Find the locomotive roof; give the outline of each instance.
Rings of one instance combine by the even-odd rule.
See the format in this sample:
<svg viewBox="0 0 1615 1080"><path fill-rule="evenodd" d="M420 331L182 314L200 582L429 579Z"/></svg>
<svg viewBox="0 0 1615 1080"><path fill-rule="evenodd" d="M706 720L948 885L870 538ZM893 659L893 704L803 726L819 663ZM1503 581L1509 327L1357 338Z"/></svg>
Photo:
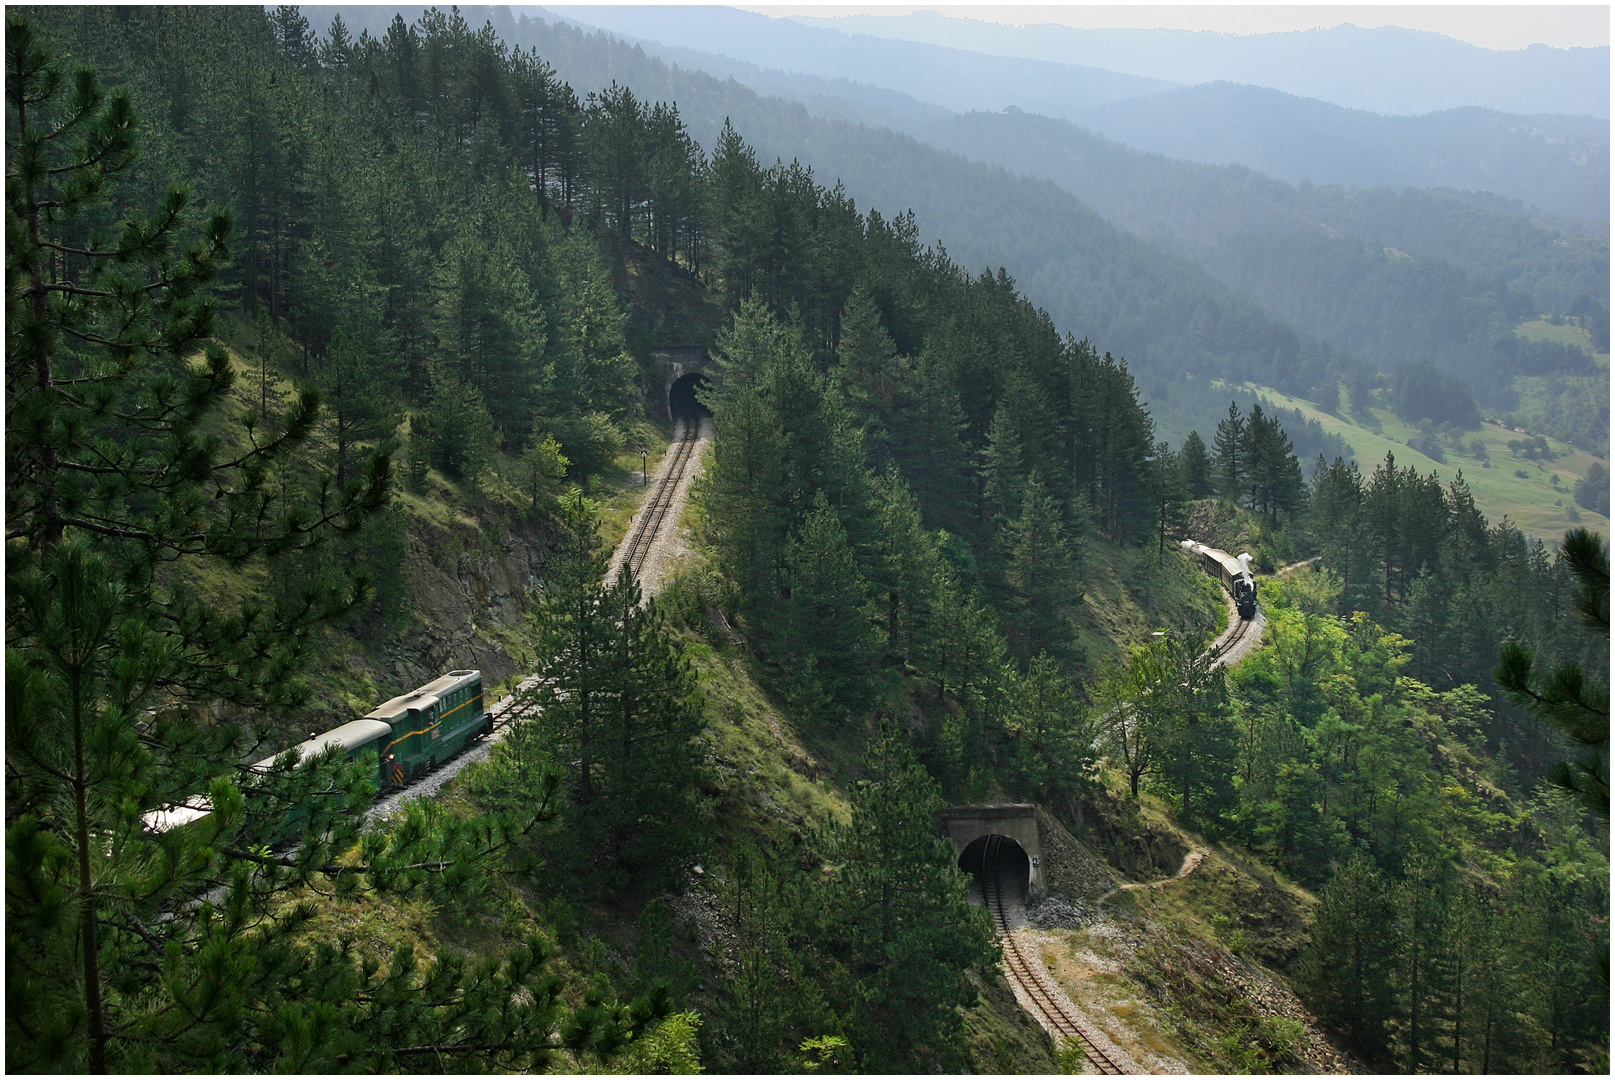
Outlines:
<svg viewBox="0 0 1615 1080"><path fill-rule="evenodd" d="M427 707L443 695L474 679L480 678L480 671L475 669L452 671L415 690L388 700L366 714L366 718L386 721L401 715L410 710Z"/></svg>

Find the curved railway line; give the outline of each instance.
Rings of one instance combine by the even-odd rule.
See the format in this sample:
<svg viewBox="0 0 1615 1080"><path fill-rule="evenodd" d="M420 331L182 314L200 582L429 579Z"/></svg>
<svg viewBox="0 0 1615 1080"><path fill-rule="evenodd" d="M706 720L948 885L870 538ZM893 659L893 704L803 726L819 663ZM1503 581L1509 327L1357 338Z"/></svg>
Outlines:
<svg viewBox="0 0 1615 1080"><path fill-rule="evenodd" d="M1026 958L1012 933L1002 893L999 860L1004 836L993 835L987 839L981 880L984 898L992 915L1001 945L1006 973L1011 980L1021 987L1045 1028L1076 1044L1099 1074L1124 1075L1129 1071L1111 1057L1088 1032L1086 1022L1071 1012L1058 994L1047 987L1042 962Z"/></svg>
<svg viewBox="0 0 1615 1080"><path fill-rule="evenodd" d="M1236 619L1227 636L1211 647L1210 651L1220 660L1226 659L1246 637L1259 622L1255 617L1251 619Z"/></svg>

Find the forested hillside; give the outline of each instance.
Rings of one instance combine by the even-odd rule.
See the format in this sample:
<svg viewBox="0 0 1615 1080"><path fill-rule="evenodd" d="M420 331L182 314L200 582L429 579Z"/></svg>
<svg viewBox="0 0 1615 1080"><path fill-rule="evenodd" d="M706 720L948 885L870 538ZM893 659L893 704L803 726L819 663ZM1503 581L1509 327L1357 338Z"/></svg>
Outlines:
<svg viewBox="0 0 1615 1080"><path fill-rule="evenodd" d="M1479 515L1461 483L1322 460L1309 487L1295 444L1324 432L1243 395L1205 400L1212 375L1304 384L1356 370L1050 189L802 116L765 137L894 151L884 183L1027 194L1029 205L978 210L1048 219L1070 277L1071 334L1002 271L980 272L924 240L914 215L885 215L758 149L745 124L775 106L566 31L551 56L437 9L355 37L339 20L321 37L295 7L45 7L7 12L7 888L8 1064L29 1071L1048 1072L1073 1063L1019 1012L937 813L949 802L1032 802L1095 874L1060 878L1092 928L1133 959L1151 1052L1194 1072L1342 1064L1334 1038L1374 1068L1484 1072L1607 1068L1607 787L1597 803L1597 756L1534 718L1536 690L1596 703L1609 674L1587 570L1606 551L1555 552ZM534 672L508 734L447 786L370 820L378 757L264 755L412 685L411 644L440 642L423 662L461 668L493 637L510 674ZM709 347L716 440L694 500L692 561L661 597L646 602L630 573L606 581L600 505L622 496L624 451L664 434L657 347ZM1203 649L1222 622L1222 594L1174 543L1185 532L1253 556L1264 573L1319 552L1322 568L1262 581L1269 632L1262 651L1229 675ZM1198 356L1180 390L1217 414L1173 450L1133 380L1129 341L1158 365ZM628 64L736 112L702 148L678 98L566 81L566 63ZM1206 900L1207 876L1153 890L1185 837L1250 904ZM1275 989L1292 979L1312 1013L1230 992L1228 970ZM1505 640L1513 651L1511 697L1489 675ZM437 627L453 604L471 612L459 637Z"/></svg>
<svg viewBox="0 0 1615 1080"><path fill-rule="evenodd" d="M578 92L607 89L615 80L646 100L676 100L693 139L710 151L726 119L747 136L761 163L798 161L825 185L838 185L860 205L889 217L912 210L920 241L945 240L950 258L973 273L1010 267L1015 284L1061 328L1103 342L1116 355L1126 356L1164 436L1177 443L1192 429L1209 430L1225 403L1203 391L1209 379L1249 380L1306 395L1331 373L1344 380L1365 364L1302 336L1188 263L1116 229L1059 188L937 152L904 135L812 118L802 109L694 71L670 67L613 38L523 16L511 21L508 9L477 9L513 43L537 49ZM344 18L380 20L383 9L343 10Z"/></svg>

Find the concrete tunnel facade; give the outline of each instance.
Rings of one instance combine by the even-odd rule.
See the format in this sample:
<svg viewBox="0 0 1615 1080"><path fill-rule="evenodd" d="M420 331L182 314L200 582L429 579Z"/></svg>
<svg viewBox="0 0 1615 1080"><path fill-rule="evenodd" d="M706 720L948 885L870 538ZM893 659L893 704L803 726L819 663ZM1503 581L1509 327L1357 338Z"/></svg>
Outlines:
<svg viewBox="0 0 1615 1080"><path fill-rule="evenodd" d="M700 405L695 396L697 390L716 380L719 375L719 365L710 358L705 348L697 344L656 347L650 354L662 373L664 403L668 420L674 420L693 413L699 415L706 413L705 407Z"/></svg>
<svg viewBox="0 0 1615 1080"><path fill-rule="evenodd" d="M1027 902L1036 903L1046 897L1047 889L1042 849L1035 804L1001 804L950 808L940 812L940 822L953 844L963 864L974 843L993 835L1001 835L1013 840L1025 854L1026 868L1025 894Z"/></svg>

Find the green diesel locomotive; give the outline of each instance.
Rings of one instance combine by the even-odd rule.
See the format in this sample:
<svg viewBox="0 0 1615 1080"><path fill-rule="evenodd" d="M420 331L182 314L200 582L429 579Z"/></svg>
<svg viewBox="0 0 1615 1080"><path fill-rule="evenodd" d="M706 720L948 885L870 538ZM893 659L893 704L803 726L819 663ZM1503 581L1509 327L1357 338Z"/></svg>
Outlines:
<svg viewBox="0 0 1615 1080"><path fill-rule="evenodd" d="M470 742L493 732L493 717L485 707L481 671L470 669L450 672L409 693L390 699L363 717L317 735L279 754L256 763L252 768L264 773L285 754L294 753L299 764L323 755L337 747L350 762L374 754L380 792L405 785L462 750ZM142 818L149 831L162 832L202 818L212 810L206 796L197 796L178 806L163 807L146 813Z"/></svg>

